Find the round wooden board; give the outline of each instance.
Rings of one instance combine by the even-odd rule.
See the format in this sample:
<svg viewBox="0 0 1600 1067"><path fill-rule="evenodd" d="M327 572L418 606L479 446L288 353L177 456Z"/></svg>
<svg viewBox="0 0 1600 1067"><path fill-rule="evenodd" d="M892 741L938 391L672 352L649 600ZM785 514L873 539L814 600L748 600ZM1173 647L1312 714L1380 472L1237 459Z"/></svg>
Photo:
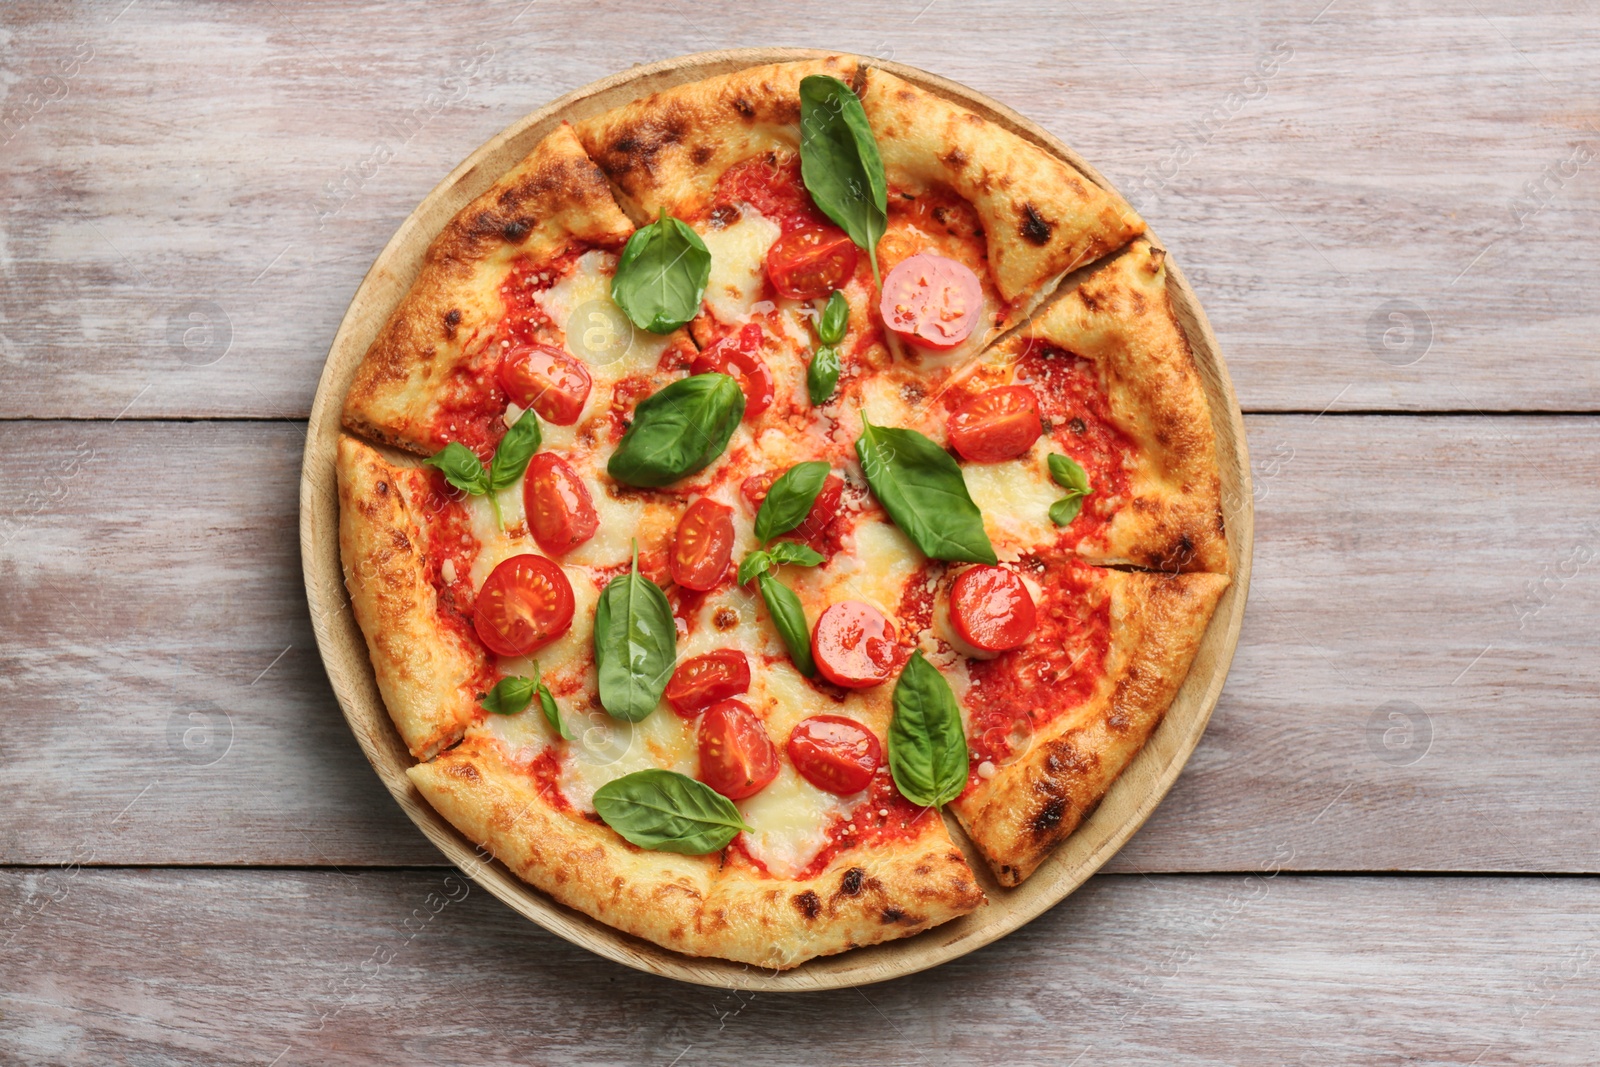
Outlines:
<svg viewBox="0 0 1600 1067"><path fill-rule="evenodd" d="M338 545L338 509L334 467L341 403L364 352L412 282L428 244L454 214L518 161L561 121L585 118L667 87L755 65L827 55L817 50L762 48L700 53L631 69L567 94L519 121L470 155L406 218L362 282L335 336L312 407L302 473L300 530L303 568L314 630L334 692L359 743L386 786L423 833L483 888L543 928L618 963L675 979L722 988L804 991L857 986L907 975L964 955L1019 928L1067 896L1107 861L1145 821L1172 785L1201 736L1219 696L1239 637L1250 575L1253 528L1252 489L1242 421L1225 365L1204 313L1179 268L1169 257L1169 287L1201 372L1213 411L1234 580L1217 609L1190 672L1160 727L1088 820L1020 888L1002 889L950 818L954 838L963 845L990 901L976 912L916 936L809 961L790 971L773 972L720 960L683 956L631 936L554 902L481 853L422 799L404 774L411 761L377 692L365 645L344 592ZM1112 186L1062 142L1015 112L959 84L901 64L864 60L958 102L1062 157L1104 188Z"/></svg>

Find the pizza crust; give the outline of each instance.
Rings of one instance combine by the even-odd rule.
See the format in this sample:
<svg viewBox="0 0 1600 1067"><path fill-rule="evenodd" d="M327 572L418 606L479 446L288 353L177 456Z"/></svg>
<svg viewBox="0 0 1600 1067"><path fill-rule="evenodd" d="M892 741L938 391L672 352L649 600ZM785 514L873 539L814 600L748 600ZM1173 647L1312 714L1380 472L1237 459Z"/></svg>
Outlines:
<svg viewBox="0 0 1600 1067"><path fill-rule="evenodd" d="M554 805L527 768L512 761L494 739L472 732L459 746L407 771L422 796L451 823L522 878L564 904L623 931L690 956L712 956L783 971L814 957L911 935L971 911L985 901L972 872L939 818L930 812L920 820L921 834L890 849L849 849L813 879L780 879L768 877L731 851L698 857L642 850L628 844L596 818Z"/></svg>
<svg viewBox="0 0 1600 1067"><path fill-rule="evenodd" d="M432 429L442 396L461 374L498 354L484 351L503 310L498 290L514 259L525 256L537 261L557 257L574 244L619 250L634 228L612 197L603 174L585 154L569 126L564 123L497 182L453 217L426 251L420 273L367 352L346 397L342 418L346 428L383 443L427 454L444 445Z"/></svg>
<svg viewBox="0 0 1600 1067"><path fill-rule="evenodd" d="M426 491L424 472L392 466L375 449L348 436L340 436L336 464L340 510L340 551L346 586L354 615L365 637L378 689L405 744L415 758L427 759L456 740L478 713L477 699L489 670L486 653L475 642L439 624L438 593L428 578L425 550L427 536L407 498Z"/></svg>

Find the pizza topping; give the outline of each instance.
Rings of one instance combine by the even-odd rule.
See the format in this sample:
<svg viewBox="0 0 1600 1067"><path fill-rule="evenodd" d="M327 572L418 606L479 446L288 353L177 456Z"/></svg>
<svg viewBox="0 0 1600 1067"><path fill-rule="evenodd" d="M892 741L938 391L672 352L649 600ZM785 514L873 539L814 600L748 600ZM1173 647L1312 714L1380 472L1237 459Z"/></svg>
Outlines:
<svg viewBox="0 0 1600 1067"><path fill-rule="evenodd" d="M754 532L758 541L765 543L777 536L793 530L807 519L831 471L827 462L811 461L794 465L772 481L764 493L756 515Z"/></svg>
<svg viewBox="0 0 1600 1067"><path fill-rule="evenodd" d="M772 546L770 550L759 550L749 553L741 563L737 573L738 584L744 585L765 573L791 564L806 567L816 566L824 562L825 556L801 542L783 541Z"/></svg>
<svg viewBox="0 0 1600 1067"><path fill-rule="evenodd" d="M498 655L511 657L525 655L557 639L569 629L575 610L573 591L567 576L557 564L542 556L523 554L508 558L494 568L479 591L474 608L474 629L484 644Z"/></svg>
<svg viewBox="0 0 1600 1067"><path fill-rule="evenodd" d="M784 233L768 250L765 261L767 276L780 296L798 300L818 299L843 286L854 275L858 259L858 251L848 234L832 225L792 230Z"/></svg>
<svg viewBox="0 0 1600 1067"><path fill-rule="evenodd" d="M847 600L833 604L821 614L812 635L812 652L818 668L827 681L846 688L864 688L883 683L890 677L900 657L895 625L878 609L861 601Z"/></svg>
<svg viewBox="0 0 1600 1067"><path fill-rule="evenodd" d="M528 464L523 490L525 515L534 538L545 552L551 555L559 555L572 550L592 537L598 527L598 518L588 487L567 461L552 453L540 453Z"/></svg>
<svg viewBox="0 0 1600 1067"><path fill-rule="evenodd" d="M1084 468L1069 457L1059 454L1051 454L1048 459L1049 469L1053 480L1068 491L1068 495L1051 506L1048 517L1057 525L1066 526L1073 522L1081 510L1083 499L1093 492Z"/></svg>
<svg viewBox="0 0 1600 1067"><path fill-rule="evenodd" d="M686 719L692 719L713 704L747 692L751 681L749 662L745 653L735 649L722 649L688 659L678 666L665 691L665 699L677 714Z"/></svg>
<svg viewBox="0 0 1600 1067"><path fill-rule="evenodd" d="M702 496L693 502L678 522L670 558L672 580L685 588L698 591L708 591L720 581L728 567L735 536L731 508Z"/></svg>
<svg viewBox="0 0 1600 1067"><path fill-rule="evenodd" d="M611 580L602 592L596 607L593 638L594 659L601 705L613 716L636 723L650 715L661 699L676 660L676 624L666 598L660 587L639 573L636 551L629 571Z"/></svg>
<svg viewBox="0 0 1600 1067"><path fill-rule="evenodd" d="M572 736L562 720L553 696L548 687L542 680L520 676L512 676L501 679L479 702L485 710L498 715L515 715L526 709L536 695L539 699L542 713L555 731L563 740L571 740ZM537 675L537 664L534 668Z"/></svg>
<svg viewBox="0 0 1600 1067"><path fill-rule="evenodd" d="M978 323L983 305L982 289L977 275L963 263L932 253L919 253L908 258L893 268L884 284L879 307L883 323L905 342L927 348L942 350L952 348L968 338Z"/></svg>
<svg viewBox="0 0 1600 1067"><path fill-rule="evenodd" d="M531 408L552 425L567 426L577 422L591 390L593 380L584 365L556 348L541 344L525 344L509 348L502 354L498 368L499 382L512 401L522 408Z"/></svg>
<svg viewBox="0 0 1600 1067"><path fill-rule="evenodd" d="M765 342L760 324L748 323L736 334L722 339L696 355L691 364L694 374L719 373L734 377L745 397L744 417L755 419L770 406L774 398L774 385L771 372L759 354Z"/></svg>
<svg viewBox="0 0 1600 1067"><path fill-rule="evenodd" d="M757 793L775 778L779 767L777 750L770 739L762 722L748 706L737 700L727 699L712 705L701 718L698 733L699 779L725 797L734 800L744 799Z"/></svg>
<svg viewBox="0 0 1600 1067"><path fill-rule="evenodd" d="M606 471L619 482L636 487L661 487L705 468L722 454L744 414L746 400L737 382L726 374L706 373L675 381L638 403L631 423L608 462Z"/></svg>
<svg viewBox="0 0 1600 1067"><path fill-rule="evenodd" d="M842 292L834 290L816 323L817 336L822 343L814 353L807 367L807 386L809 399L814 406L820 406L829 400L836 389L841 370L841 364L837 348L846 335L849 319L849 305Z"/></svg>
<svg viewBox="0 0 1600 1067"><path fill-rule="evenodd" d="M998 560L984 527L982 514L970 497L959 466L949 454L925 436L913 430L873 426L862 413L863 430L854 447L870 488L896 525L930 558L959 562L995 564Z"/></svg>
<svg viewBox="0 0 1600 1067"><path fill-rule="evenodd" d="M803 606L797 596L770 573L763 569L756 577L757 585L774 626L787 649L797 670L805 677L814 677L817 672ZM781 548L786 542L775 547Z"/></svg>
<svg viewBox="0 0 1600 1067"><path fill-rule="evenodd" d="M949 442L963 458L970 461L989 463L1014 459L1026 453L1042 433L1038 405L1032 390L1025 386L1009 386L987 390L970 400L951 415L948 424Z"/></svg>
<svg viewBox="0 0 1600 1067"><path fill-rule="evenodd" d="M775 531L771 536L785 533L816 548L839 511L842 503L844 486L843 480L830 472L826 474L801 519L793 525ZM801 464L780 475L771 471L749 477L741 484L741 494L757 516L759 537L760 516L765 509L768 496L778 483L801 467L806 467L811 472L798 479L802 486L813 477L817 466L827 470L826 464L817 461L813 463ZM793 505L792 498L776 514L788 515Z"/></svg>
<svg viewBox="0 0 1600 1067"><path fill-rule="evenodd" d="M912 654L896 685L893 696L894 712L888 735L888 761L897 788L911 802L928 807L939 807L961 794L968 780L968 749L957 702L948 683L919 650Z"/></svg>
<svg viewBox="0 0 1600 1067"><path fill-rule="evenodd" d="M686 224L662 211L658 220L637 230L630 238L617 265L611 288L612 297L636 327L658 334L669 333L687 323L698 313L710 273L711 255L701 238Z"/></svg>
<svg viewBox="0 0 1600 1067"><path fill-rule="evenodd" d="M730 167L718 180L712 202L721 206L710 213L711 228L730 226L741 218L740 205L750 205L765 218L775 221L783 232L827 225L827 218L819 212L801 181L800 160L798 154L769 152Z"/></svg>
<svg viewBox="0 0 1600 1067"><path fill-rule="evenodd" d="M477 455L459 442L451 442L424 462L439 469L449 483L456 488L471 495L488 497L498 525L504 527L497 494L512 485L521 477L531 458L542 444L542 434L536 413L527 411L505 432L494 452L489 466L486 470Z"/></svg>
<svg viewBox="0 0 1600 1067"><path fill-rule="evenodd" d="M626 840L639 848L699 856L725 848L740 832L750 830L732 803L700 782L677 772L659 769L646 769L612 780L595 791L592 802L601 819Z"/></svg>
<svg viewBox="0 0 1600 1067"><path fill-rule="evenodd" d="M787 745L789 759L801 776L819 789L839 795L850 795L866 789L882 761L882 749L877 737L858 722L839 716L821 715L805 719L793 729Z"/></svg>
<svg viewBox="0 0 1600 1067"><path fill-rule="evenodd" d="M887 184L879 149L859 99L844 82L824 74L805 77L800 84L801 167L804 184L819 209L846 231L852 240L868 254L876 284L881 284L876 254L877 245L885 230L887 217Z"/></svg>
<svg viewBox="0 0 1600 1067"><path fill-rule="evenodd" d="M950 595L950 619L953 629L962 642L982 652L994 653L1016 648L1026 643L1036 625L1036 608L1027 586L1015 572L1001 567L980 565L964 570L953 583Z"/></svg>

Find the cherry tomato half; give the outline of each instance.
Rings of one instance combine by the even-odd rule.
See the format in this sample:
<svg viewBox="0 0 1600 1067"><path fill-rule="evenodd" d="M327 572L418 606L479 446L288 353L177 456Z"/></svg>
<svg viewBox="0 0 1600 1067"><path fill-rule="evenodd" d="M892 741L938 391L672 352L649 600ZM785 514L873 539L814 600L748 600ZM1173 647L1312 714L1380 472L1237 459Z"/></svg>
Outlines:
<svg viewBox="0 0 1600 1067"><path fill-rule="evenodd" d="M764 724L747 705L738 700L722 700L708 708L701 719L698 731L699 780L730 799L739 800L752 796L771 782L779 769L777 750L768 736Z"/></svg>
<svg viewBox="0 0 1600 1067"><path fill-rule="evenodd" d="M474 628L478 636L491 651L503 656L525 655L562 636L570 627L576 609L570 581L556 563L540 555L523 554L503 560L490 574L479 591L474 610Z"/></svg>
<svg viewBox="0 0 1600 1067"><path fill-rule="evenodd" d="M534 538L546 553L556 555L570 551L588 540L598 528L598 519L589 490L575 470L563 459L554 453L541 452L534 455L527 466L523 489L525 515Z"/></svg>
<svg viewBox="0 0 1600 1067"><path fill-rule="evenodd" d="M698 591L705 591L714 587L727 570L734 540L732 508L702 496L693 502L684 513L677 526L670 561L672 578L679 586Z"/></svg>
<svg viewBox="0 0 1600 1067"><path fill-rule="evenodd" d="M769 249L766 259L767 274L779 294L788 298L805 300L821 298L844 286L854 274L858 257L857 247L847 234L834 226L799 228L783 234Z"/></svg>
<svg viewBox="0 0 1600 1067"><path fill-rule="evenodd" d="M976 274L966 266L954 260L931 253L919 253L899 263L884 280L879 312L885 325L908 343L932 349L948 349L966 340L977 324L983 305L982 290Z"/></svg>
<svg viewBox="0 0 1600 1067"><path fill-rule="evenodd" d="M498 377L502 387L514 402L523 408L531 408L549 423L565 426L577 422L592 387L592 377L582 363L556 348L535 343L514 346L503 353L498 366Z"/></svg>
<svg viewBox="0 0 1600 1067"><path fill-rule="evenodd" d="M760 355L764 340L760 324L751 323L744 326L738 334L728 336L700 352L693 359L691 369L694 374L718 372L730 375L737 380L746 398L745 419L754 419L770 406L774 398L774 385L770 371Z"/></svg>
<svg viewBox="0 0 1600 1067"><path fill-rule="evenodd" d="M879 609L859 601L847 600L830 605L817 620L812 637L813 654L819 670L828 681L847 688L864 688L885 682L893 672L899 658L896 627Z"/></svg>
<svg viewBox="0 0 1600 1067"><path fill-rule="evenodd" d="M749 662L744 652L732 649L721 649L685 661L677 667L665 690L665 699L677 714L686 719L692 719L713 704L747 692L751 681Z"/></svg>
<svg viewBox="0 0 1600 1067"><path fill-rule="evenodd" d="M1036 626L1036 608L1028 589L1020 577L1012 571L998 566L976 565L962 572L953 583L950 595L950 615L952 626L961 640L977 649L988 652L999 652L1019 647L1025 643Z"/></svg>
<svg viewBox="0 0 1600 1067"><path fill-rule="evenodd" d="M794 728L786 745L789 759L801 776L819 789L842 796L859 792L867 787L882 761L882 747L876 736L856 721L844 717L823 715L805 719Z"/></svg>
<svg viewBox="0 0 1600 1067"><path fill-rule="evenodd" d="M1027 452L1043 431L1035 394L1026 386L1009 386L989 390L970 400L950 416L948 424L949 442L964 459L976 462L997 462L1015 458Z"/></svg>
<svg viewBox="0 0 1600 1067"><path fill-rule="evenodd" d="M844 486L843 478L830 474L826 478L809 511L799 525L781 536L805 542L816 548L827 528L840 511ZM741 494L749 506L752 514L758 513L774 481L785 472L780 470L766 472L746 478L741 486Z"/></svg>

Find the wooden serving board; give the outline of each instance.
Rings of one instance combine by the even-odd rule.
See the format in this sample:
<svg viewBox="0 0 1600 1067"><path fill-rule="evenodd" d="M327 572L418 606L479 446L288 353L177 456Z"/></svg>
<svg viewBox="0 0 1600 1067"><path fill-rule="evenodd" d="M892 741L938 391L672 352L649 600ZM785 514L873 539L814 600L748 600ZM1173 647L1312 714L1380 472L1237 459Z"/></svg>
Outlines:
<svg viewBox="0 0 1600 1067"><path fill-rule="evenodd" d="M1253 529L1252 491L1243 424L1225 364L1199 303L1175 261L1167 259L1170 292L1198 363L1213 411L1234 580L1216 611L1190 672L1159 729L1091 816L1020 888L1002 889L988 877L988 868L948 816L954 838L964 847L990 902L975 912L916 936L807 962L779 973L716 959L688 957L645 942L554 902L481 853L422 799L404 773L413 761L393 727L378 693L365 646L343 587L337 534L338 508L334 468L341 404L360 359L421 268L424 250L446 222L528 152L561 121L583 119L661 89L755 65L828 55L811 49L758 48L701 53L637 67L576 90L533 112L472 153L404 221L364 278L334 338L311 411L300 486L302 564L314 630L334 692L362 749L402 808L440 850L494 896L547 930L609 959L648 972L708 986L754 990L817 990L864 985L913 973L961 956L1016 930L1070 894L1106 862L1146 820L1173 784L1204 731L1220 693L1239 637L1250 576ZM943 95L1051 151L1106 189L1112 186L1060 140L1009 109L964 86L899 63L865 61Z"/></svg>

